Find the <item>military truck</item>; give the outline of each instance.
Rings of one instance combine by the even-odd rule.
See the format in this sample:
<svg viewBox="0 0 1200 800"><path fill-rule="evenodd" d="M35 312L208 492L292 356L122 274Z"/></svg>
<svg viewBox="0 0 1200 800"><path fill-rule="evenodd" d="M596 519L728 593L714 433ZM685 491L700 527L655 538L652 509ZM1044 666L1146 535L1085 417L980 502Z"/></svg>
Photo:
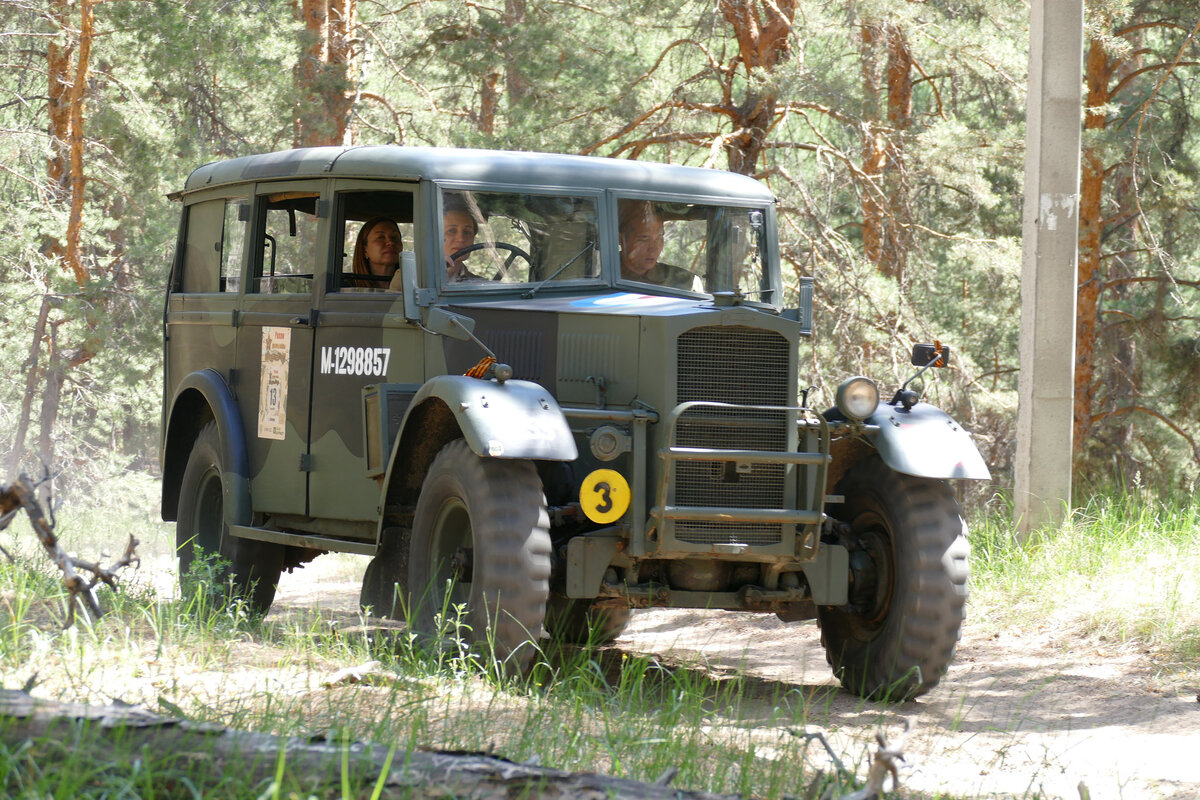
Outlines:
<svg viewBox="0 0 1200 800"><path fill-rule="evenodd" d="M830 664L846 689L866 696L913 697L934 687L952 660L964 615L968 575L966 529L949 480L986 478L989 473L968 432L905 385L884 401L875 382L857 375L840 382L832 408L816 408L801 374L799 343L812 332L812 280L782 281L775 198L752 178L715 170L576 156L388 146L298 149L207 164L193 171L181 192L182 217L165 300L162 516L176 521L180 573L186 581L202 552L214 555L237 594L257 613L268 611L281 573L328 551L368 556L361 600L373 613L404 618L419 634L435 637L452 615L456 637L485 645L513 666L528 664L540 636L606 642L619 635L634 608L667 607L774 613L786 622L817 619ZM395 251L365 271L356 267L360 232L383 217ZM918 343L912 360L920 369L946 365L950 348Z"/></svg>

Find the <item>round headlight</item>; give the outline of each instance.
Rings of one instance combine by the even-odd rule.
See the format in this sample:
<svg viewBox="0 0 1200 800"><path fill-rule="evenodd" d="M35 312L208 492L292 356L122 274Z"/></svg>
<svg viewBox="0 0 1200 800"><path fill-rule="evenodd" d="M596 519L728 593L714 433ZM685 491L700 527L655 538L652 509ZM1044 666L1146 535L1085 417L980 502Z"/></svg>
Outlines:
<svg viewBox="0 0 1200 800"><path fill-rule="evenodd" d="M858 376L847 379L839 385L836 395L836 407L849 419L860 422L874 414L879 402L879 391L874 382L868 378Z"/></svg>

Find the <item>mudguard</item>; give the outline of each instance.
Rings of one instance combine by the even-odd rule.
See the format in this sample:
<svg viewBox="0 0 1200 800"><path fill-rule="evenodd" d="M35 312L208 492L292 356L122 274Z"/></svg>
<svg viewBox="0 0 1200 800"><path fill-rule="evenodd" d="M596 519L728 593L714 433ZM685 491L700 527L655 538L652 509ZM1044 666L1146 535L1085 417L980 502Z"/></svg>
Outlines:
<svg viewBox="0 0 1200 800"><path fill-rule="evenodd" d="M163 519L174 519L178 493L178 479L187 463L189 452L177 451L184 428L196 428L194 418L182 419L188 415L195 415L199 410L196 402L186 399L187 395L199 394L211 412L219 431L222 449L224 506L226 521L230 524L248 524L252 516L248 454L243 426L236 399L222 375L214 369L203 369L188 375L180 382L172 399L170 417L161 455L165 470L178 469L178 473L163 476Z"/></svg>
<svg viewBox="0 0 1200 800"><path fill-rule="evenodd" d="M502 383L455 375L434 377L424 384L412 399L402 424L398 440L402 438L410 419L423 402L431 398L440 399L452 412L471 450L479 456L499 458L574 461L578 456L578 451L567 421L555 399L545 388L533 382L511 379Z"/></svg>
<svg viewBox="0 0 1200 800"><path fill-rule="evenodd" d="M882 402L866 423L878 426L878 433L870 438L883 460L894 471L920 477L942 479L989 479L990 472L970 435L953 418L937 407L926 403L918 403L908 410Z"/></svg>

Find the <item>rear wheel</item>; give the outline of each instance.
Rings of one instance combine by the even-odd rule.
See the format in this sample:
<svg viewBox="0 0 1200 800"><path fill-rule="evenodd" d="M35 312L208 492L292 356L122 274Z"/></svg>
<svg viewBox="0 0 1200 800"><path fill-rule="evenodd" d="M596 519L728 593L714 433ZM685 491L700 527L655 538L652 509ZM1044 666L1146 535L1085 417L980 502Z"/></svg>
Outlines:
<svg viewBox="0 0 1200 800"><path fill-rule="evenodd" d="M549 520L540 480L532 462L477 457L460 438L443 446L423 482L405 552L410 622L417 632L436 636L450 635L492 651L498 659L523 669L532 659L536 641L541 635L549 588L550 564Z"/></svg>
<svg viewBox="0 0 1200 800"><path fill-rule="evenodd" d="M364 612L395 619L404 619L404 604L407 600L407 549L409 532L405 529L392 527L383 530L379 549L367 566L360 591L360 606Z"/></svg>
<svg viewBox="0 0 1200 800"><path fill-rule="evenodd" d="M954 656L965 614L969 547L960 508L946 482L899 474L873 457L853 467L836 490L845 497L844 512L836 515L851 528L844 543L850 552L851 582L847 606L818 608L826 656L845 689L875 699L907 700L931 690L945 673Z"/></svg>
<svg viewBox="0 0 1200 800"><path fill-rule="evenodd" d="M181 480L176 531L176 541L181 587L185 595L197 589L202 580L209 579L218 586L231 585L234 597L244 600L254 614L266 614L272 603L282 568L284 548L277 544L233 537L224 518L223 458L219 433L215 422L210 421L202 430L195 441ZM198 575L197 560L205 555L215 556L210 574Z"/></svg>
<svg viewBox="0 0 1200 800"><path fill-rule="evenodd" d="M591 609L589 600L574 600L556 593L550 595L545 625L549 638L565 643L582 645L591 644L596 645L610 643L622 633L630 620L632 611L629 607L610 607Z"/></svg>

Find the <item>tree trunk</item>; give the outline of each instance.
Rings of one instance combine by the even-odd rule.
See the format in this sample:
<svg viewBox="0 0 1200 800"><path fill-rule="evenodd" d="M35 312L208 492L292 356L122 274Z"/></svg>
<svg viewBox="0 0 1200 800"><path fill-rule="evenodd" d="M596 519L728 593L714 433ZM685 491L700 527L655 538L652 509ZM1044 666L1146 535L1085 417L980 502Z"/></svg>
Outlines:
<svg viewBox="0 0 1200 800"><path fill-rule="evenodd" d="M496 117L499 109L500 92L498 86L501 74L497 69L485 74L481 80L480 97L480 110L478 118L478 128L480 132L490 136L494 134Z"/></svg>
<svg viewBox="0 0 1200 800"><path fill-rule="evenodd" d="M47 97L48 132L50 151L47 161L47 189L52 203L63 203L68 195L68 167L70 160L70 95L72 87L71 70L71 57L75 44L67 33L70 27L70 6L67 0L50 0L49 15L60 35L50 39L47 48L47 74L48 78ZM48 237L42 246L42 253L61 260L64 252L61 237Z"/></svg>
<svg viewBox="0 0 1200 800"><path fill-rule="evenodd" d="M1081 164L1079 223L1080 227L1077 275L1078 284L1073 414L1074 451L1078 455L1091 428L1094 411L1096 352L1098 337L1099 299L1103 282L1101 271L1101 251L1103 227L1103 192L1106 173L1096 134L1088 135L1087 131L1103 132L1107 125L1105 108L1110 99L1109 90L1112 68L1101 40L1093 37L1088 48L1086 67L1087 97L1084 127L1085 135Z"/></svg>
<svg viewBox="0 0 1200 800"><path fill-rule="evenodd" d="M861 72L863 93L862 128L862 172L870 182L860 188L862 215L862 245L864 258L877 265L883 261L884 209L881 200L883 192L883 173L887 163L887 145L881 122L880 103L880 84L877 53L880 40L884 38L883 30L876 21L866 21L860 27Z"/></svg>
<svg viewBox="0 0 1200 800"><path fill-rule="evenodd" d="M519 67L520 61L517 54L512 51L512 38L510 35L505 43L505 87L508 97L508 108L510 113L514 113L524 100L528 92L528 83ZM526 22L526 0L505 0L504 20L507 31L516 31Z"/></svg>
<svg viewBox="0 0 1200 800"><path fill-rule="evenodd" d="M42 344L52 303L50 295L44 295L35 325L26 375L26 382L7 472L11 477L19 474L24 453L26 436L31 423L33 397L38 393L40 369L40 356Z"/></svg>
<svg viewBox="0 0 1200 800"><path fill-rule="evenodd" d="M40 410L40 424L38 442L38 454L42 465L53 473L52 467L55 463L54 431L60 406L61 392L65 377L65 365L61 359L57 347L57 328L61 321L50 323ZM53 490L53 480L43 485L42 492L49 492Z"/></svg>
<svg viewBox="0 0 1200 800"><path fill-rule="evenodd" d="M353 109L354 95L352 89L357 83L353 50L353 40L357 19L357 0L331 0L329 18L329 68L336 87L328 92L327 97L335 144L351 144L353 137L350 122Z"/></svg>
<svg viewBox="0 0 1200 800"><path fill-rule="evenodd" d="M298 147L344 144L352 105L352 96L348 93L353 31L356 13L356 0L302 0L300 10L305 29L306 48L297 66L296 77L299 98L294 123L294 143Z"/></svg>
<svg viewBox="0 0 1200 800"><path fill-rule="evenodd" d="M739 58L752 85L756 82L756 70L771 75L777 66L790 57L790 36L798 0L719 0L719 8L726 22L731 26L739 48ZM725 144L729 170L752 176L758 171L758 166L775 120L778 97L774 90L764 92L751 89L738 107L735 122L737 129Z"/></svg>
<svg viewBox="0 0 1200 800"><path fill-rule="evenodd" d="M888 107L888 121L891 135L889 144L890 156L885 167L886 189L889 204L888 235L880 268L884 274L903 282L912 240L909 186L905 148L907 135L912 123L913 86L912 78L913 61L905 33L900 27L888 24L887 29L888 60L887 65Z"/></svg>
<svg viewBox="0 0 1200 800"><path fill-rule="evenodd" d="M903 281L912 240L909 186L905 156L905 138L912 122L913 86L912 78L913 60L905 32L894 24L869 19L861 25L861 50L864 105L863 110L862 171L871 182L861 188L863 254L883 275ZM880 54L886 50L886 65L880 69ZM886 119L883 107L883 99L886 94Z"/></svg>
<svg viewBox="0 0 1200 800"><path fill-rule="evenodd" d="M73 273L78 286L82 288L90 282L90 275L83 265L80 253L80 244L83 209L87 179L84 173L84 106L94 28L93 0L79 0L80 14L80 29L75 74L70 93L70 178L70 207L64 260Z"/></svg>

